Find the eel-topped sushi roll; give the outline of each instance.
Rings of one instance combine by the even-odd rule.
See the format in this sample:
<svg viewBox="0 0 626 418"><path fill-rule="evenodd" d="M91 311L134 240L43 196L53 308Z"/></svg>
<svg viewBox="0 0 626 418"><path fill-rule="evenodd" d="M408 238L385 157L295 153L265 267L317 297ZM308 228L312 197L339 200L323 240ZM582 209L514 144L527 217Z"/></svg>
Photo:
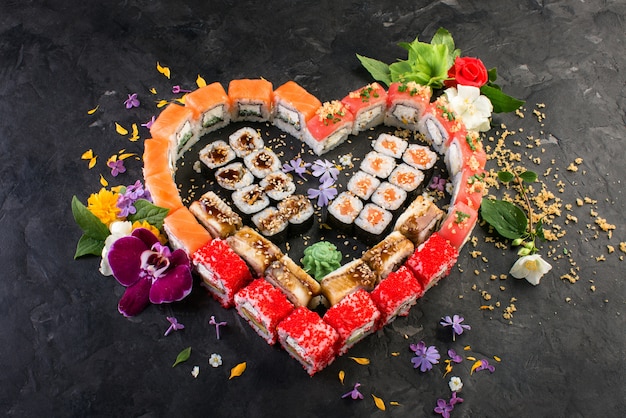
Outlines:
<svg viewBox="0 0 626 418"><path fill-rule="evenodd" d="M200 137L208 133L222 128L226 126L230 123L231 115L231 106L230 99L221 83L215 82L198 89L190 93L185 96L185 106L190 108L194 113L194 124L200 127L198 134Z"/></svg>
<svg viewBox="0 0 626 418"><path fill-rule="evenodd" d="M236 155L233 149L224 141L218 140L206 145L199 151L199 159L211 170L224 166L235 159Z"/></svg>
<svg viewBox="0 0 626 418"><path fill-rule="evenodd" d="M435 231L425 242L418 246L413 255L407 260L405 264L413 273L423 287L425 291L437 283L442 278L448 274L456 262L458 257L458 252L456 248L451 245L449 241L444 238Z"/></svg>
<svg viewBox="0 0 626 418"><path fill-rule="evenodd" d="M464 203L459 201L449 208L446 218L444 219L438 232L440 236L441 236L447 240L459 251L468 240L476 224L478 215L477 209L470 207Z"/></svg>
<svg viewBox="0 0 626 418"><path fill-rule="evenodd" d="M189 210L207 230L213 238L225 238L233 234L243 226L240 216L225 202L214 192L210 191L201 196L199 200L193 201L189 207Z"/></svg>
<svg viewBox="0 0 626 418"><path fill-rule="evenodd" d="M380 317L380 313L368 292L362 289L359 289L343 298L340 302L334 305L326 311L323 317L324 322L328 323L331 327L337 331L340 337L339 342L338 354L342 355L347 352L350 348L377 329L377 325Z"/></svg>
<svg viewBox="0 0 626 418"><path fill-rule="evenodd" d="M387 109L384 119L384 125L391 126L416 131L418 127L418 123L421 119L430 101L432 94L430 87L420 85L415 82L411 81L409 82L395 82L390 84L387 94Z"/></svg>
<svg viewBox="0 0 626 418"><path fill-rule="evenodd" d="M250 227L245 226L229 237L228 236L227 241L230 246L238 255L244 259L250 268L254 277L263 277L268 266L274 261L284 256L281 251L277 246Z"/></svg>
<svg viewBox="0 0 626 418"><path fill-rule="evenodd" d="M300 362L306 372L311 376L328 366L335 359L339 335L334 329L320 318L318 314L304 307L298 307L292 313L279 323L277 329L278 339L282 347L295 359Z"/></svg>
<svg viewBox="0 0 626 418"><path fill-rule="evenodd" d="M308 121L315 116L315 111L323 104L316 97L294 81L289 81L278 87L274 92L273 124L283 131L293 136L301 141Z"/></svg>
<svg viewBox="0 0 626 418"><path fill-rule="evenodd" d="M378 83L374 82L347 94L341 101L354 116L354 121L352 134L356 135L360 132L367 130L383 123L387 104L387 91Z"/></svg>
<svg viewBox="0 0 626 418"><path fill-rule="evenodd" d="M321 291L331 305L335 305L342 299L349 294L359 289L364 289L370 292L374 288L376 281L376 275L362 259L355 259L325 276L321 282Z"/></svg>
<svg viewBox="0 0 626 418"><path fill-rule="evenodd" d="M410 309L423 294L424 290L421 284L414 276L410 269L402 265L399 269L390 273L385 279L381 281L371 293L371 297L381 314L378 326L381 327L391 322L398 316L404 316L408 315Z"/></svg>
<svg viewBox="0 0 626 418"><path fill-rule="evenodd" d="M231 112L231 117L232 121L243 121L262 122L271 120L271 114L273 95L273 86L271 82L261 78L262 79L241 79L231 80L228 87L228 95L232 105Z"/></svg>
<svg viewBox="0 0 626 418"><path fill-rule="evenodd" d="M434 232L445 213L433 203L432 200L419 195L398 218L394 227L394 231L398 231L412 241L415 247L422 243Z"/></svg>
<svg viewBox="0 0 626 418"><path fill-rule="evenodd" d="M175 162L181 157L183 153L199 140L199 136L193 120L194 115L192 110L186 107L173 103L165 107L151 126L150 131L152 137L164 138L170 141L170 157L172 162L172 166L175 166Z"/></svg>
<svg viewBox="0 0 626 418"><path fill-rule="evenodd" d="M377 282L384 279L393 271L403 264L414 252L414 246L412 242L398 231L394 231L387 236L377 244L366 251L361 258L377 276Z"/></svg>
<svg viewBox="0 0 626 418"><path fill-rule="evenodd" d="M336 100L331 102L326 102L319 108L315 111L315 116L308 120L306 127L303 133L302 140L313 150L316 155L321 155L331 150L344 142L351 133L354 121L354 116L342 102Z"/></svg>
<svg viewBox="0 0 626 418"><path fill-rule="evenodd" d="M321 285L307 273L287 255L283 255L280 259L273 261L268 267L265 272L265 279L275 286L281 289L290 301L297 307L303 306L306 307L309 303L312 297L317 296L321 291Z"/></svg>

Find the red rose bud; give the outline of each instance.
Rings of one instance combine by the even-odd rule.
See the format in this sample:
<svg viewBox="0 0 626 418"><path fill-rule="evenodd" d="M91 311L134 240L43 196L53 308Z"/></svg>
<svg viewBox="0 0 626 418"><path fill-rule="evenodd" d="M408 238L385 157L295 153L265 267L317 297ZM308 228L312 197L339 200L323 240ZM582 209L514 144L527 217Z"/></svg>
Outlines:
<svg viewBox="0 0 626 418"><path fill-rule="evenodd" d="M446 80L444 83L446 87L454 87L458 84L469 86L481 87L488 82L488 75L487 70L480 59L471 57L457 57L453 66L449 69L448 74L450 80Z"/></svg>

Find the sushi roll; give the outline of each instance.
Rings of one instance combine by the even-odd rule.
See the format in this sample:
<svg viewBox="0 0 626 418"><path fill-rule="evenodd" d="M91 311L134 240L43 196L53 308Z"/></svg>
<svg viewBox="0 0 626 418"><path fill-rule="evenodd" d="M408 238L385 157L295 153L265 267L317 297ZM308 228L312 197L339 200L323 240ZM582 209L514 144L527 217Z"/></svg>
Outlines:
<svg viewBox="0 0 626 418"><path fill-rule="evenodd" d="M326 102L319 108L315 111L315 116L308 120L306 128L303 132L302 140L311 147L316 155L321 155L333 149L345 141L352 132L354 116L340 101L335 100L331 102Z"/></svg>
<svg viewBox="0 0 626 418"><path fill-rule="evenodd" d="M261 233L265 236L280 241L282 241L287 238L287 233L288 221L280 212L276 207L271 206L264 209L252 216L252 222Z"/></svg>
<svg viewBox="0 0 626 418"><path fill-rule="evenodd" d="M371 202L389 211L396 211L405 203L407 196L407 192L401 188L388 182L382 182L372 195Z"/></svg>
<svg viewBox="0 0 626 418"><path fill-rule="evenodd" d="M437 153L433 152L429 147L416 144L410 144L403 154L402 159L405 163L417 169L424 171L430 170L435 164L438 158Z"/></svg>
<svg viewBox="0 0 626 418"><path fill-rule="evenodd" d="M449 107L449 104L444 94L435 101L429 104L418 124L417 129L430 143L437 152L442 155L446 153L448 142L455 133L466 130L462 122Z"/></svg>
<svg viewBox="0 0 626 418"><path fill-rule="evenodd" d="M412 272L426 291L435 284L442 278L447 275L456 262L458 257L458 251L445 239L435 231L425 242L419 245L411 257L407 260L405 264Z"/></svg>
<svg viewBox="0 0 626 418"><path fill-rule="evenodd" d="M392 322L398 316L404 316L408 315L410 309L423 294L424 290L419 281L415 278L410 269L405 266L401 266L400 268L390 274L376 286L370 295L381 314L378 326L379 328Z"/></svg>
<svg viewBox="0 0 626 418"><path fill-rule="evenodd" d="M368 200L380 184L380 180L374 176L365 172L365 171L360 170L352 175L347 185L348 190L353 194L364 200Z"/></svg>
<svg viewBox="0 0 626 418"><path fill-rule="evenodd" d="M225 238L233 234L239 229L243 227L242 221L239 215L231 209L232 208L214 193L210 191L200 197L200 199L193 201L189 207L189 210L207 230L213 238Z"/></svg>
<svg viewBox="0 0 626 418"><path fill-rule="evenodd" d="M430 102L432 92L429 87L420 85L415 82L395 82L390 84L387 95L387 108L384 119L384 125L407 129L413 131L417 131L418 124Z"/></svg>
<svg viewBox="0 0 626 418"><path fill-rule="evenodd" d="M234 299L235 293L252 281L252 276L246 264L228 245L224 240L218 238L211 241L193 253L192 260L195 270L202 279L204 286L215 299L225 308L230 308L234 306Z"/></svg>
<svg viewBox="0 0 626 418"><path fill-rule="evenodd" d="M348 191L339 194L328 207L328 222L330 226L345 230L352 230L354 221L363 208L363 201Z"/></svg>
<svg viewBox="0 0 626 418"><path fill-rule="evenodd" d="M176 161L181 157L184 152L197 142L199 136L193 121L193 111L186 107L171 103L162 111L158 117L150 127L150 132L153 138L157 137L166 139L170 141L170 156L173 167Z"/></svg>
<svg viewBox="0 0 626 418"><path fill-rule="evenodd" d="M304 307L295 309L291 314L278 324L277 329L278 339L282 347L286 350L288 354L299 362L307 373L311 376L320 371L333 362L335 358L339 336L337 332L314 312Z"/></svg>
<svg viewBox="0 0 626 418"><path fill-rule="evenodd" d="M186 207L182 207L170 213L164 218L163 228L167 235L171 246L175 249L183 249L187 254L191 258L196 251L212 240L212 238L208 231L201 225L198 222L192 213Z"/></svg>
<svg viewBox="0 0 626 418"><path fill-rule="evenodd" d="M379 125L383 123L387 104L387 91L378 83L374 82L350 93L344 97L341 101L354 116L354 122L352 132L353 135L357 135L358 133Z"/></svg>
<svg viewBox="0 0 626 418"><path fill-rule="evenodd" d="M241 189L234 191L232 195L232 200L237 209L244 215L250 215L245 218L249 218L252 215L259 212L269 206L270 202L268 197L260 186L256 184L252 184Z"/></svg>
<svg viewBox="0 0 626 418"><path fill-rule="evenodd" d="M283 200L294 193L296 189L296 185L295 184L290 176L281 171L276 171L269 174L262 179L259 184L264 190L270 199L277 202Z"/></svg>
<svg viewBox="0 0 626 418"><path fill-rule="evenodd" d="M228 88L228 95L231 102L231 120L235 122L240 121L265 122L271 120L271 114L273 95L273 87L272 83L264 79L238 79L230 81Z"/></svg>
<svg viewBox="0 0 626 418"><path fill-rule="evenodd" d="M382 133L374 140L372 144L374 151L399 159L401 158L408 145L407 141L403 139L393 135Z"/></svg>
<svg viewBox="0 0 626 418"><path fill-rule="evenodd" d="M321 285L307 273L288 256L284 255L279 259L270 263L265 272L265 279L275 286L283 291L292 304L297 307L303 306L306 307L312 298L321 292Z"/></svg>
<svg viewBox="0 0 626 418"><path fill-rule="evenodd" d="M402 189L408 193L411 193L417 191L419 187L423 183L425 176L423 172L404 163L397 166L390 175L388 180L392 184Z"/></svg>
<svg viewBox="0 0 626 418"><path fill-rule="evenodd" d="M449 174L451 178L458 174L462 170L468 170L475 173L484 170L486 164L487 156L483 148L480 136L477 132L469 131L460 135L454 135L449 143L444 159Z"/></svg>
<svg viewBox="0 0 626 418"><path fill-rule="evenodd" d="M483 196L486 194L487 186L485 180L486 173L485 171L474 173L469 170L463 170L456 175L452 180L453 186L453 190L451 198L451 205L461 202L465 204L477 211L481 204Z"/></svg>
<svg viewBox="0 0 626 418"><path fill-rule="evenodd" d="M375 204L371 203L367 203L359 214L355 220L355 233L360 240L370 243L375 243L380 241L389 232L393 216L390 212Z"/></svg>
<svg viewBox="0 0 626 418"><path fill-rule="evenodd" d="M326 311L323 317L324 321L337 331L340 337L339 342L338 355L344 355L351 347L376 330L378 322L380 317L380 313L368 292L362 289L359 289L343 298L340 302L336 304Z"/></svg>
<svg viewBox="0 0 626 418"><path fill-rule="evenodd" d="M267 148L255 150L244 157L244 163L246 166L255 177L261 179L276 171L280 170L281 166L281 162L277 155L271 150Z"/></svg>
<svg viewBox="0 0 626 418"><path fill-rule="evenodd" d="M369 151L364 157L360 165L360 170L379 178L387 178L396 166L396 162L393 157L374 151Z"/></svg>
<svg viewBox="0 0 626 418"><path fill-rule="evenodd" d="M394 226L394 230L399 232L413 242L414 245L417 246L424 242L436 229L440 220L444 217L444 212L439 208L429 199L419 195L398 218Z"/></svg>
<svg viewBox="0 0 626 418"><path fill-rule="evenodd" d="M232 249L241 257L245 260L251 271L255 277L263 277L268 266L274 261L281 258L283 254L277 246L250 227L245 226L227 238L227 242Z"/></svg>
<svg viewBox="0 0 626 418"><path fill-rule="evenodd" d="M301 141L308 121L315 116L316 110L321 106L321 102L313 95L294 81L288 81L279 87L274 91L273 102L273 124L280 129Z"/></svg>
<svg viewBox="0 0 626 418"><path fill-rule="evenodd" d="M377 276L377 282L384 279L393 271L403 264L414 252L414 244L400 233L395 230L377 244L366 251L361 258Z"/></svg>
<svg viewBox="0 0 626 418"><path fill-rule="evenodd" d="M440 236L441 236L447 240L459 251L468 240L477 221L478 214L477 209L470 207L464 203L459 201L449 208L446 218L444 219L438 232Z"/></svg>
<svg viewBox="0 0 626 418"><path fill-rule="evenodd" d="M198 134L199 137L227 126L230 122L231 116L231 106L230 99L221 83L215 82L198 89L190 93L185 96L185 106L190 108L194 114L194 124L200 127Z"/></svg>
<svg viewBox="0 0 626 418"><path fill-rule="evenodd" d="M172 212L183 207L178 188L173 178L171 173L167 171L163 171L152 174L146 177L144 181L146 190L150 192L153 202L157 206L168 209Z"/></svg>
<svg viewBox="0 0 626 418"><path fill-rule="evenodd" d="M254 176L250 172L241 162L235 162L220 168L215 171L215 178L218 184L223 188L227 190L233 191L242 189L253 184L254 180Z"/></svg>
<svg viewBox="0 0 626 418"><path fill-rule="evenodd" d="M321 291L331 306L337 304L347 295L359 289L364 289L370 292L374 288L376 281L376 275L362 259L355 259L330 273L323 278L321 282Z"/></svg>
<svg viewBox="0 0 626 418"><path fill-rule="evenodd" d="M277 206L279 211L288 219L290 226L290 230L294 232L302 232L308 230L313 223L314 219L314 208L312 202L307 196L296 194L287 197L283 200L279 202Z"/></svg>
<svg viewBox="0 0 626 418"><path fill-rule="evenodd" d="M262 277L254 280L249 284L235 293L234 300L235 307L240 316L247 321L255 332L265 340L268 344L272 345L276 343L278 337L276 328L278 324L292 312L294 308L293 304L289 301L282 291L272 285Z"/></svg>
<svg viewBox="0 0 626 418"><path fill-rule="evenodd" d="M235 159L236 155L234 151L225 141L217 140L207 145L200 150L199 155L199 159L211 170L224 166Z"/></svg>
<svg viewBox="0 0 626 418"><path fill-rule="evenodd" d="M174 167L172 166L170 156L169 158L170 143L167 139L161 138L151 138L144 141L144 150L142 158L143 164L143 177L146 178L154 174L170 172L170 173L174 173Z"/></svg>
<svg viewBox="0 0 626 418"><path fill-rule="evenodd" d="M259 150L264 148L264 142L258 131L250 127L244 127L239 129L230 135L229 136L229 144L234 151L237 157L243 158L255 150Z"/></svg>

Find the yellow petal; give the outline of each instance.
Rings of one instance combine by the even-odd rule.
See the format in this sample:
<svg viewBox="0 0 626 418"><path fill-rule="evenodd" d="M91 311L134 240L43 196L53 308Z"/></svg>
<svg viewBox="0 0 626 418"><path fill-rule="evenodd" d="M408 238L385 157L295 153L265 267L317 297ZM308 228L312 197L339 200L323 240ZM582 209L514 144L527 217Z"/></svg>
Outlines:
<svg viewBox="0 0 626 418"><path fill-rule="evenodd" d="M133 122L132 127L132 133L130 138L128 139L132 142L134 142L138 140L139 139L138 128L137 124Z"/></svg>
<svg viewBox="0 0 626 418"><path fill-rule="evenodd" d="M375 405L381 410L386 410L385 404L383 400L372 394L373 395L371 395L374 400Z"/></svg>
<svg viewBox="0 0 626 418"><path fill-rule="evenodd" d="M86 151L81 155L81 159L85 160L89 160L93 158L94 158L93 151L94 150L90 149Z"/></svg>
<svg viewBox="0 0 626 418"><path fill-rule="evenodd" d="M501 358L497 356L494 355L493 357L496 362L501 362Z"/></svg>
<svg viewBox="0 0 626 418"><path fill-rule="evenodd" d="M121 135L126 135L128 134L128 130L123 127L118 123L117 122L115 123L116 131L117 133Z"/></svg>
<svg viewBox="0 0 626 418"><path fill-rule="evenodd" d="M342 384L344 383L345 373L343 370L341 370L338 375L339 379Z"/></svg>
<svg viewBox="0 0 626 418"><path fill-rule="evenodd" d="M94 114L97 111L99 107L99 106L98 104L95 108L88 110L87 114L90 115Z"/></svg>
<svg viewBox="0 0 626 418"><path fill-rule="evenodd" d="M391 355L394 356L398 356L401 354L398 352L392 352Z"/></svg>
<svg viewBox="0 0 626 418"><path fill-rule="evenodd" d="M198 87L199 88L206 86L206 81L199 75L198 75L196 80L196 84Z"/></svg>
<svg viewBox="0 0 626 418"><path fill-rule="evenodd" d="M153 87L149 89L150 93L154 95L158 94L157 93L157 90Z"/></svg>
<svg viewBox="0 0 626 418"><path fill-rule="evenodd" d="M175 99L175 101L176 101L184 105L185 103L185 101L186 95L185 95L180 98Z"/></svg>
<svg viewBox="0 0 626 418"><path fill-rule="evenodd" d="M103 187L107 187L108 186L108 182L107 181L103 176L104 175L100 174L100 183Z"/></svg>
<svg viewBox="0 0 626 418"><path fill-rule="evenodd" d="M246 368L246 362L242 362L232 368L231 371L230 375L229 380L235 377L241 376L244 372Z"/></svg>
<svg viewBox="0 0 626 418"><path fill-rule="evenodd" d="M156 105L158 107L156 108L161 108L169 104L169 102L165 100L159 100Z"/></svg>
<svg viewBox="0 0 626 418"><path fill-rule="evenodd" d="M468 355L467 360L474 361L476 360L476 358L472 356L469 356Z"/></svg>
<svg viewBox="0 0 626 418"><path fill-rule="evenodd" d="M88 167L90 169L92 169L96 164L97 157L94 157L90 159Z"/></svg>
<svg viewBox="0 0 626 418"><path fill-rule="evenodd" d="M135 155L137 154L131 153L122 153L124 154L120 154L118 157L119 160L123 160Z"/></svg>
<svg viewBox="0 0 626 418"><path fill-rule="evenodd" d="M401 404L399 402L395 401L391 401L390 404L391 405L396 406L400 406Z"/></svg>
<svg viewBox="0 0 626 418"><path fill-rule="evenodd" d="M353 360L357 363L361 365L366 365L370 364L370 360L366 358L350 357L349 358Z"/></svg>
<svg viewBox="0 0 626 418"><path fill-rule="evenodd" d="M453 368L450 362L447 362L445 369L446 370L443 376L444 377L451 372Z"/></svg>
<svg viewBox="0 0 626 418"><path fill-rule="evenodd" d="M169 80L171 74L170 70L168 67L164 67L159 64L159 62L157 62L156 67L158 72L162 74L168 78Z"/></svg>
<svg viewBox="0 0 626 418"><path fill-rule="evenodd" d="M472 367L470 373L471 374L483 363L479 360L475 362Z"/></svg>
<svg viewBox="0 0 626 418"><path fill-rule="evenodd" d="M464 351L469 351L471 350L471 346L468 345L464 347Z"/></svg>

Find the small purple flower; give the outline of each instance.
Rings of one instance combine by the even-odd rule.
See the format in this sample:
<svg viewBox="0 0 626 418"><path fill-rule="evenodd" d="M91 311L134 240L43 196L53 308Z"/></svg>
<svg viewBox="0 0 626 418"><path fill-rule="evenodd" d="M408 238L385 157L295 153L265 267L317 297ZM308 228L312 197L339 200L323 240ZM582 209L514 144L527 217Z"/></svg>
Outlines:
<svg viewBox="0 0 626 418"><path fill-rule="evenodd" d="M193 283L189 259L184 250L180 249L171 252L169 248L160 244L157 237L147 229L139 228L133 231L131 235L120 238L113 243L108 253L108 260L114 276L126 289L118 305L119 312L128 317L139 314L150 302L155 304L166 303L182 300L191 292Z"/></svg>
<svg viewBox="0 0 626 418"><path fill-rule="evenodd" d="M222 322L218 322L216 321L214 316L211 316L209 322L209 324L214 325L216 330L216 337L219 341L220 337L220 333L219 330L220 326L224 326L227 325L227 322L223 321Z"/></svg>
<svg viewBox="0 0 626 418"><path fill-rule="evenodd" d="M144 189L143 186L139 180L138 180L132 185L127 186L124 192L119 194L116 206L120 209L120 217L126 217L131 214L136 214L136 209L134 205L137 200L142 199L147 200L151 202L152 200L151 196L148 190Z"/></svg>
<svg viewBox="0 0 626 418"><path fill-rule="evenodd" d="M357 389L361 386L361 384L357 382L354 386L353 390L350 391L341 396L343 397L342 398L350 397L355 400L358 399L363 399L364 397L361 392Z"/></svg>
<svg viewBox="0 0 626 418"><path fill-rule="evenodd" d="M462 362L463 361L462 357L455 352L455 350L451 349L449 349L447 353L451 360L452 361L457 364Z"/></svg>
<svg viewBox="0 0 626 418"><path fill-rule="evenodd" d="M294 158L289 163L285 163L282 168L283 172L287 173L292 171L304 180L307 180L303 175L306 171L306 169L312 164L304 162L301 158Z"/></svg>
<svg viewBox="0 0 626 418"><path fill-rule="evenodd" d="M449 402L450 406L452 406L452 407L458 403L460 403L464 402L464 399L460 397L457 396L457 392L453 390L452 395L452 396Z"/></svg>
<svg viewBox="0 0 626 418"><path fill-rule="evenodd" d="M452 318L450 316L446 316L442 318L442 322L439 323L444 326L452 326L453 332L453 342L456 335L461 335L464 330L469 330L471 329L470 325L462 324L460 323L464 321L464 318L460 316L455 314Z"/></svg>
<svg viewBox="0 0 626 418"><path fill-rule="evenodd" d="M117 160L111 160L107 161L107 165L111 170L111 174L114 178L115 177L119 174L126 172L126 169L124 165L124 161L123 160L119 160L115 159Z"/></svg>
<svg viewBox="0 0 626 418"><path fill-rule="evenodd" d="M432 346L427 347L423 341L421 341L417 344L410 344L410 349L415 352L416 356L411 359L415 369L419 367L421 372L424 372L432 369L432 365L439 363L440 355L436 347Z"/></svg>
<svg viewBox="0 0 626 418"><path fill-rule="evenodd" d="M170 335L169 334L173 331L179 330L185 328L183 324L178 323L177 319L174 317L166 317L169 322L170 322L170 326L169 327L164 334L164 336Z"/></svg>
<svg viewBox="0 0 626 418"><path fill-rule="evenodd" d="M328 178L325 182L320 185L319 189L315 189L311 188L308 189L308 198L313 199L317 198L317 206L322 207L327 206L330 200L337 196L337 188L333 187L334 181L332 178Z"/></svg>
<svg viewBox="0 0 626 418"><path fill-rule="evenodd" d="M450 417L450 413L453 409L453 405L452 405L443 399L438 399L437 401L437 405L434 409L434 412L441 415L445 418L449 418Z"/></svg>
<svg viewBox="0 0 626 418"><path fill-rule="evenodd" d="M432 180L429 186L430 189L434 190L438 190L442 192L445 190L446 180L447 179L437 176L433 176Z"/></svg>
<svg viewBox="0 0 626 418"><path fill-rule="evenodd" d="M311 165L313 177L314 176L319 178L320 183L325 183L328 179L332 179L334 183L338 179L339 170L331 161L318 159Z"/></svg>
<svg viewBox="0 0 626 418"><path fill-rule="evenodd" d="M137 93L132 93L134 94L128 94L128 98L124 102L126 109L130 109L134 107L139 107L140 105L140 100L139 102Z"/></svg>
<svg viewBox="0 0 626 418"><path fill-rule="evenodd" d="M495 366L491 365L488 360L484 359L482 359L477 362L478 364L479 365L475 365L472 369L472 373L473 371L477 371L488 370L492 374L495 370Z"/></svg>
<svg viewBox="0 0 626 418"><path fill-rule="evenodd" d="M149 121L145 123L141 124L141 126L146 128L149 129L150 129L152 125L153 125L156 120L156 117L153 115Z"/></svg>
<svg viewBox="0 0 626 418"><path fill-rule="evenodd" d="M178 85L176 85L172 87L172 92L173 94L184 93L188 93L192 91L184 89L183 89Z"/></svg>

